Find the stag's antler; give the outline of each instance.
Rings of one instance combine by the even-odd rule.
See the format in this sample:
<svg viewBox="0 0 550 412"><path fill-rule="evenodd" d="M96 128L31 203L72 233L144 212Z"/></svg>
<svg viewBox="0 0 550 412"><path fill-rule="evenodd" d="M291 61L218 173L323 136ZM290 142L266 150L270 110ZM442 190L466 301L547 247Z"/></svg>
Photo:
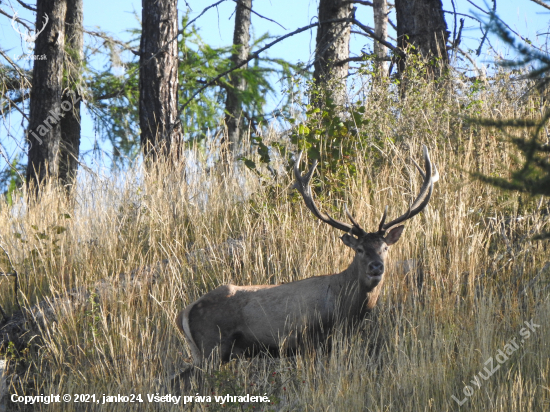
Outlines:
<svg viewBox="0 0 550 412"><path fill-rule="evenodd" d="M320 212L313 199L310 184L311 179L318 163L316 159L312 166L306 174L302 177L299 167L302 155L301 152L294 166L294 171L296 182L293 187L297 189L301 194L307 207L317 218L335 228L359 237L365 235L366 233L355 220L346 207L346 213L353 225L334 219L327 214ZM396 219L389 222L385 223L388 207L386 206L383 216L379 225L378 233L383 235L390 229L420 213L428 204L433 192L433 185L439 178L439 174L435 165L431 163L427 147L423 144L423 148L425 163L425 173L413 159L413 162L424 180L419 194L409 208L407 212Z"/></svg>
<svg viewBox="0 0 550 412"><path fill-rule="evenodd" d="M366 233L357 223L348 211L346 206L346 213L352 224L352 225L334 219L327 214L320 212L312 197L310 182L317 165L319 161L315 160L313 165L303 177L299 169L299 165L303 152L301 152L294 166L294 171L296 182L292 187L297 189L301 194L307 207L317 218L333 227L350 234L350 232L356 236L362 236Z"/></svg>
<svg viewBox="0 0 550 412"><path fill-rule="evenodd" d="M413 162L423 178L424 181L419 194L406 213L395 219L385 224L385 219L386 221L388 207L386 205L384 213L379 226L379 232L383 234L391 228L411 218L421 212L427 205L433 192L433 184L439 180L439 174L436 166L432 164L429 156L429 152L426 146L423 144L423 148L425 163L425 172L423 172L419 165L413 160ZM432 166L433 166L433 177L432 174Z"/></svg>

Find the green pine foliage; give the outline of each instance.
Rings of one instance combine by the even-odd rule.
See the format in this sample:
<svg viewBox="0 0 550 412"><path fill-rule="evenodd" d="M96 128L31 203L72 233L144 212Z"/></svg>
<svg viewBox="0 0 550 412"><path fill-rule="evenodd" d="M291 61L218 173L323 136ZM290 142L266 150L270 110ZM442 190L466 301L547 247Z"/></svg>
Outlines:
<svg viewBox="0 0 550 412"><path fill-rule="evenodd" d="M228 78L223 78L213 84L189 103L185 104L202 87L223 72L231 68L231 46L223 47L213 47L203 40L198 29L192 25L188 26L188 15L182 18L182 27L186 28L178 40L179 60L179 95L180 119L185 140L190 141L201 141L216 134L223 126L224 113L227 90L232 87ZM96 132L103 141L109 141L113 148L112 156L114 163L124 164L125 160L133 160L139 152L139 59L134 55L130 61L122 62L117 48L111 43L102 50L106 55L108 63L100 70L89 69L87 83L93 98L89 106L94 118ZM265 126L272 116L267 111L267 98L276 94L275 83L282 80L283 85L289 84L297 68L284 60L260 57L249 63L248 67L235 70L229 76L243 76L247 83L246 89L239 93L243 106L244 129L255 131L258 127ZM260 47L271 38L267 33L252 41L251 52ZM127 45L134 48L139 41L140 30L133 30L134 40ZM289 99L281 102L281 110L285 110L290 103ZM118 73L121 66L125 68L123 74Z"/></svg>

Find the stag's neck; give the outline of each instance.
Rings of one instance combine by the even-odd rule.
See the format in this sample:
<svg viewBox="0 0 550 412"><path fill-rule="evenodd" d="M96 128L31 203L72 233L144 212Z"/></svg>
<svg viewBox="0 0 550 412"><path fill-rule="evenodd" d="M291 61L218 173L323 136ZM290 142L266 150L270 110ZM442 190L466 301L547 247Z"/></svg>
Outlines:
<svg viewBox="0 0 550 412"><path fill-rule="evenodd" d="M379 297L384 282L384 278L374 287L369 287L359 280L359 271L354 262L349 267L340 273L333 275L333 283L334 291L344 298L349 306L351 311L358 314L362 318L368 312L372 310L375 306Z"/></svg>

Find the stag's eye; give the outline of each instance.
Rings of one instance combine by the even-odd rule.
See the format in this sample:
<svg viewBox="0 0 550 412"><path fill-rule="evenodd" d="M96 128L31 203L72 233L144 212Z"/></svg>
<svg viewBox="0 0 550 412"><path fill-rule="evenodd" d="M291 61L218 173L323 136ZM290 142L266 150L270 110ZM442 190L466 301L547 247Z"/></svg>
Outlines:
<svg viewBox="0 0 550 412"><path fill-rule="evenodd" d="M360 253L362 254L364 253L364 249L360 247L358 247L356 251L358 252L356 253Z"/></svg>

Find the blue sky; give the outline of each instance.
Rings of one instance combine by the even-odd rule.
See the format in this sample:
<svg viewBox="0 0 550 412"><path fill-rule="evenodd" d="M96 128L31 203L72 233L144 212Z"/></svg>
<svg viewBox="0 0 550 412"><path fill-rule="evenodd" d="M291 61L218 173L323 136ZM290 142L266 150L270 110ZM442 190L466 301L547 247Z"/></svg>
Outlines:
<svg viewBox="0 0 550 412"><path fill-rule="evenodd" d="M255 11L276 21L279 25L253 15L252 22L255 35L259 36L267 32L274 36L282 35L315 21L318 1L308 0L254 0L253 5ZM130 37L127 30L138 27L141 14L141 0L84 0L84 24L87 29L94 30L98 28L124 41ZM546 43L546 34L537 39L537 34L549 32L548 25L550 16L545 9L528 0L497 0L497 11L498 15L517 32L535 42ZM204 14L196 23L204 40L210 44L218 46L231 44L233 35L233 14L235 6L233 1L227 0ZM277 45L268 52L270 57L282 57L291 62L310 62L314 48L316 31L312 30L290 38ZM0 16L0 45L12 58L25 52L25 43L13 29L10 20L4 16ZM11 158L21 150L15 143L14 139L8 136L8 128L11 135L23 136L20 116L14 115L0 126L0 142ZM477 49L480 37L479 24L467 18L461 48ZM83 113L82 126L82 152L90 149L99 137L94 135L91 119L87 113ZM204 8L214 0L188 0L179 2L180 16L187 8L186 3L191 7L190 18L196 18ZM13 7L21 17L34 23L34 17L31 12L22 8L15 0L7 0L0 3L0 8L11 14ZM461 13L482 16L480 12L466 0L455 0L456 10ZM357 18L365 24L372 26L372 8L358 5ZM362 36L354 35L351 41L351 54L358 54L363 46L372 44ZM490 38L491 44L505 56L507 52L496 38ZM451 0L443 0L444 10L453 10ZM451 15L446 15L449 31L453 31L453 19ZM482 55L480 62L488 62L488 55ZM482 0L474 2L487 9ZM4 160L0 158L0 169L4 168ZM395 14L389 16L395 21ZM109 152L109 147L103 146Z"/></svg>

